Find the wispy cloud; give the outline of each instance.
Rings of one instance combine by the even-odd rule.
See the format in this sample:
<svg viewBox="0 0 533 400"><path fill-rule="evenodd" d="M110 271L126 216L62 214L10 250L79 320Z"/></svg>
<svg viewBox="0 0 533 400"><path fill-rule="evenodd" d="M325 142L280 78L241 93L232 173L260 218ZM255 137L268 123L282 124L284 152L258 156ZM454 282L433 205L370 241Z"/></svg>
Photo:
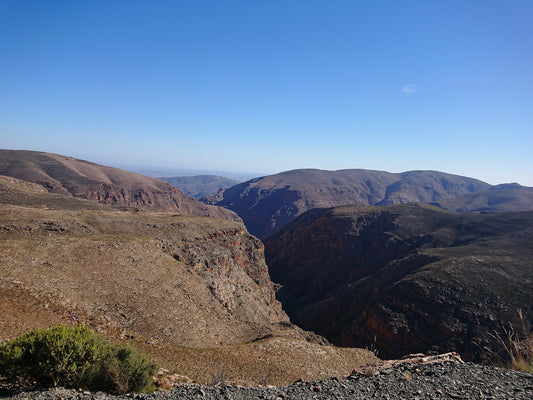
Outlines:
<svg viewBox="0 0 533 400"><path fill-rule="evenodd" d="M407 95L410 95L418 91L417 86L416 88L415 84L409 83L402 88L402 92Z"/></svg>

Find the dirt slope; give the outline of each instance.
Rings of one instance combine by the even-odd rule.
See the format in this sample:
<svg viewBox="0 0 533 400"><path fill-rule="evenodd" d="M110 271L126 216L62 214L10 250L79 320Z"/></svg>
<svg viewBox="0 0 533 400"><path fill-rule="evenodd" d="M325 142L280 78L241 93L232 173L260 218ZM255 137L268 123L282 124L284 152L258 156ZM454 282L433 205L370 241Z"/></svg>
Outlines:
<svg viewBox="0 0 533 400"><path fill-rule="evenodd" d="M143 214L108 211L68 211L25 209L3 205L0 209L1 267L2 289L33 294L60 307L66 307L74 313L108 319L110 323L154 339L182 345L205 345L239 343L249 341L268 333L270 325L287 319L274 298L274 293L263 257L263 244L247 233L241 223L218 219L211 219L175 214Z"/></svg>

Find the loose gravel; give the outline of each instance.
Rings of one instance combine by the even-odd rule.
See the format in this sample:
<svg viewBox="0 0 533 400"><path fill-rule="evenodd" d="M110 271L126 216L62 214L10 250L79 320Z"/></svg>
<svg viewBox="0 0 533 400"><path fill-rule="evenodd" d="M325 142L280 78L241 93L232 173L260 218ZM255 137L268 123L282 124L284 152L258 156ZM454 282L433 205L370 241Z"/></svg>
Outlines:
<svg viewBox="0 0 533 400"><path fill-rule="evenodd" d="M363 373L355 373L344 379L334 378L328 380L307 382L298 381L289 386L275 387L247 387L231 386L211 387L192 384L177 387L170 391L163 391L152 394L133 394L114 396L100 392L96 393L59 388L40 391L3 394L0 398L23 399L41 399L64 400L75 399L86 400L151 399L172 400L223 399L230 400L259 399L263 400L352 399L494 399L533 399L533 374L455 361L446 361L441 363L414 365L399 365L391 369L381 370L368 369Z"/></svg>

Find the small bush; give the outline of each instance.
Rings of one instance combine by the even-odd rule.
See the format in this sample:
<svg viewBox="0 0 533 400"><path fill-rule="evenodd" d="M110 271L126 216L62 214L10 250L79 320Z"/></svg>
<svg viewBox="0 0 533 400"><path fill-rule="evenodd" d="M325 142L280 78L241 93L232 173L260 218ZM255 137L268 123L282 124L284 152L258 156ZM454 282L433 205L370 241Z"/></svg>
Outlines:
<svg viewBox="0 0 533 400"><path fill-rule="evenodd" d="M130 346L110 344L103 336L93 333L85 326L69 327L60 325L46 330L36 329L0 346L0 371L11 383L34 383L43 387L60 386L121 394L128 392L154 391L152 378L158 367Z"/></svg>

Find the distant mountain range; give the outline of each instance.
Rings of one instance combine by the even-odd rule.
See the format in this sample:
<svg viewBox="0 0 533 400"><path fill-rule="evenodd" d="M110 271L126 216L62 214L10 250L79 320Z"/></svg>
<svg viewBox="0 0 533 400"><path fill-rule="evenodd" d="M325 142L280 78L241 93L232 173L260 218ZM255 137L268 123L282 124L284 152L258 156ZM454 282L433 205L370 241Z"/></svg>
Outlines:
<svg viewBox="0 0 533 400"><path fill-rule="evenodd" d="M272 280L283 287L277 294L292 321L325 337L337 345L377 347L380 357L396 357L411 353L433 351L439 352L456 351L466 358L486 362L505 355L498 337L506 338L510 330L520 336L533 329L533 211L483 214L458 214L420 203L384 206L348 206L310 210L265 240L266 256Z"/></svg>
<svg viewBox="0 0 533 400"><path fill-rule="evenodd" d="M216 175L197 175L194 176L161 177L160 179L172 185L180 190L187 195L199 200L204 197L216 195L219 191L240 183L240 181Z"/></svg>
<svg viewBox="0 0 533 400"><path fill-rule="evenodd" d="M533 189L514 184L510 185L496 186L475 179L433 171L411 171L400 173L355 169L350 170L328 171L312 169L300 169L254 179L233 186L220 193L218 197L205 200L207 203L222 206L234 211L242 218L251 233L263 239L272 234L304 212L311 209L352 204L375 205L379 206L411 202L421 202L434 204L447 209L472 212L522 210L533 209Z"/></svg>

